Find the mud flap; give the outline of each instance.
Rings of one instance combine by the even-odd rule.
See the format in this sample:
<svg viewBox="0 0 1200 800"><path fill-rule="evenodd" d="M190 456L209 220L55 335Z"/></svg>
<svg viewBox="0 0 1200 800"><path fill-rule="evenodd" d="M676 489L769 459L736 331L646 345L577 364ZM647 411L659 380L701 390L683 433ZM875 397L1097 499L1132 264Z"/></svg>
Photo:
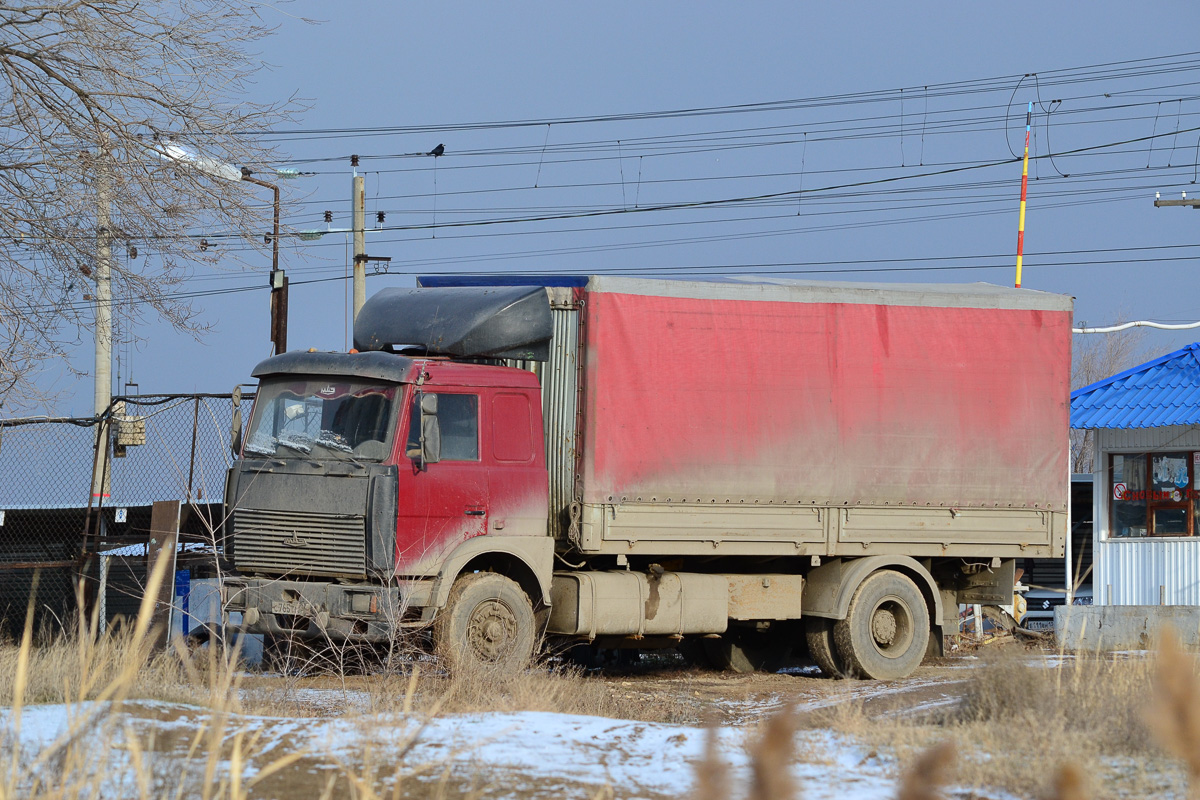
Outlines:
<svg viewBox="0 0 1200 800"><path fill-rule="evenodd" d="M945 639L942 626L932 626L930 635L924 659L926 661L933 659L943 658L945 654Z"/></svg>

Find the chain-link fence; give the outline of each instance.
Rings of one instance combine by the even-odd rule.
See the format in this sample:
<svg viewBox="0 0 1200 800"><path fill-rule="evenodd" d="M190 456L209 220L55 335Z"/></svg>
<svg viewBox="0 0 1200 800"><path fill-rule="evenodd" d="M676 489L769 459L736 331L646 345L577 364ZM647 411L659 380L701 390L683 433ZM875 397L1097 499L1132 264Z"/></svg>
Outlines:
<svg viewBox="0 0 1200 800"><path fill-rule="evenodd" d="M7 636L18 635L37 580L37 626L57 626L74 608L74 579L78 566L95 450L96 425L93 419L0 420L0 625Z"/></svg>
<svg viewBox="0 0 1200 800"><path fill-rule="evenodd" d="M179 567L198 577L217 568L225 474L231 460L229 442L234 411L248 412L252 394L236 401L229 395L141 396L118 398L101 418L0 420L0 630L10 636L19 634L31 596L35 596L35 627L56 629L77 610L76 586L82 576L85 601L99 600L107 621L136 611L144 581L152 503L161 500L181 501ZM107 458L96 458L97 433L104 437ZM99 594L102 561L108 590Z"/></svg>

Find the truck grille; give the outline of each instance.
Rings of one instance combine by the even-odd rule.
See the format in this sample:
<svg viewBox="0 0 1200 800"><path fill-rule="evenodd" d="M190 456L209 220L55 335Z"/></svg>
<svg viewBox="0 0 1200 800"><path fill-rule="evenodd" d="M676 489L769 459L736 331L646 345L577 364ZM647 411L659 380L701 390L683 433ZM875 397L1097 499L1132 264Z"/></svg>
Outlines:
<svg viewBox="0 0 1200 800"><path fill-rule="evenodd" d="M366 570L365 534L364 517L288 511L242 509L234 511L234 563L238 571L277 574L330 575L363 575Z"/></svg>

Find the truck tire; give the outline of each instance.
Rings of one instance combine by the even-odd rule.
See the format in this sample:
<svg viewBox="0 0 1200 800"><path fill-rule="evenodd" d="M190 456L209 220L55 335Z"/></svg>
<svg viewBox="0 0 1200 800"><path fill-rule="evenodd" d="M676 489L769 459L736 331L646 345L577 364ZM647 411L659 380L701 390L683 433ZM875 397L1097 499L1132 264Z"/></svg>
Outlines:
<svg viewBox="0 0 1200 800"><path fill-rule="evenodd" d="M728 634L718 639L702 639L703 647L708 660L716 669L743 674L758 672L775 672L783 667L790 651L786 644L779 642L776 637L759 634Z"/></svg>
<svg viewBox="0 0 1200 800"><path fill-rule="evenodd" d="M825 677L832 678L842 678L847 677L846 668L837 651L834 640L834 630L835 620L811 617L805 620L805 632L809 655Z"/></svg>
<svg viewBox="0 0 1200 800"><path fill-rule="evenodd" d="M705 647L703 639L689 638L681 641L676 645L676 649L688 666L697 668L708 669L717 668L709 656Z"/></svg>
<svg viewBox="0 0 1200 800"><path fill-rule="evenodd" d="M535 644L535 620L530 600L517 583L499 574L487 572L478 572L459 577L454 583L445 606L437 613L432 630L435 652L452 673L478 667L492 668L502 672L515 673L529 664Z"/></svg>
<svg viewBox="0 0 1200 800"><path fill-rule="evenodd" d="M857 589L850 603L846 618L835 623L833 628L835 648L849 675L861 678L884 680L900 678L911 674L922 662L926 654L930 632L929 614L924 597L914 582L903 574L889 570L880 570L868 576Z"/></svg>

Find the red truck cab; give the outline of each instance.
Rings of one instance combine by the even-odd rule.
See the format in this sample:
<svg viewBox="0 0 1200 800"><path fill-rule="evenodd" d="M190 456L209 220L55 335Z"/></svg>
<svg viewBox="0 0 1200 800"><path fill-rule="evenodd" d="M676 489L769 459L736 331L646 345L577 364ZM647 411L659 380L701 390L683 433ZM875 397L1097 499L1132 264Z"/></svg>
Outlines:
<svg viewBox="0 0 1200 800"><path fill-rule="evenodd" d="M452 551L472 538L493 533L506 536L546 536L547 478L542 440L542 421L538 382L534 374L513 368L463 364L433 359L414 362L423 379L422 386L406 385L395 450L399 471L396 536L396 574L415 577L435 574ZM421 396L436 397L436 414L440 431L440 451L434 464L421 456Z"/></svg>
<svg viewBox="0 0 1200 800"><path fill-rule="evenodd" d="M265 360L253 370L261 382L238 459L231 468L226 491L227 551L237 572L225 581L226 610L243 614L243 629L280 637L373 641L392 641L399 629L433 624L434 611L468 590L480 596L457 597L458 614L442 614L434 630L449 658L461 657L464 641L477 658L490 662L527 659L533 647L534 614L548 606L554 544L547 531L548 494L538 376L508 366L378 351L344 353L290 352Z"/></svg>

